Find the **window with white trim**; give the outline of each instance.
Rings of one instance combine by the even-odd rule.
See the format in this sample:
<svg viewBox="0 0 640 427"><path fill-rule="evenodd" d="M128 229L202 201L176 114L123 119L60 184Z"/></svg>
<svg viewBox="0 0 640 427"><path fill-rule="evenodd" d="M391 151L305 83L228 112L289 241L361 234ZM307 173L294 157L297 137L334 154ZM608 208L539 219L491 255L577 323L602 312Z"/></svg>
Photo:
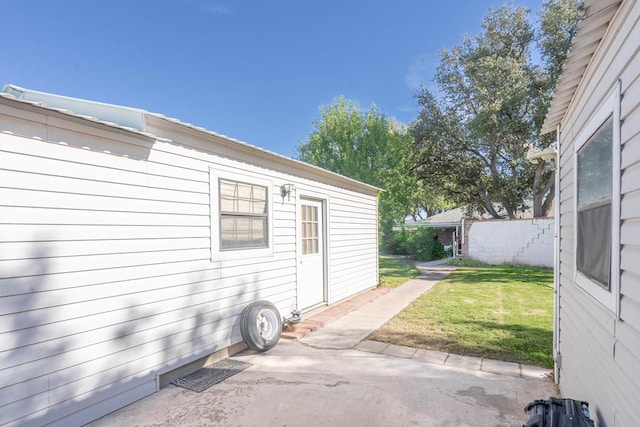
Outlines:
<svg viewBox="0 0 640 427"><path fill-rule="evenodd" d="M268 188L264 186L224 179L219 179L219 218L220 222L219 233L220 251L243 249L268 248L269 244L269 221L268 198Z"/></svg>
<svg viewBox="0 0 640 427"><path fill-rule="evenodd" d="M320 249L319 222L320 218L319 217L318 207L310 205L302 205L301 208L302 242L302 254L305 255L315 254L319 253Z"/></svg>
<svg viewBox="0 0 640 427"><path fill-rule="evenodd" d="M593 116L575 140L574 151L575 207L574 228L575 282L595 299L617 314L619 303L620 249L620 87L619 82L613 92Z"/></svg>
<svg viewBox="0 0 640 427"><path fill-rule="evenodd" d="M612 145L613 135L612 118L610 117L583 146L577 153L577 240L576 266L577 270L607 290L610 290L612 241L611 224L612 182Z"/></svg>

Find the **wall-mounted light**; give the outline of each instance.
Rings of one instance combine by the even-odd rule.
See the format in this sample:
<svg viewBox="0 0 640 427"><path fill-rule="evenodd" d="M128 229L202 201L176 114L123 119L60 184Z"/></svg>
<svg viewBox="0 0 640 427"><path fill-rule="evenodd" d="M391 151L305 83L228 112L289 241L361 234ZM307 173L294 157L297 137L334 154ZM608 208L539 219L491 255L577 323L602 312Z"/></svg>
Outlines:
<svg viewBox="0 0 640 427"><path fill-rule="evenodd" d="M286 195L288 201L289 199L290 201L290 196L295 187L293 186L295 185L288 183L290 184L284 184L280 187L282 199L283 197L283 200Z"/></svg>
<svg viewBox="0 0 640 427"><path fill-rule="evenodd" d="M540 159L544 161L552 160L556 160L557 150L553 147L549 147L544 149L540 151L535 151L531 145L527 146L529 148L526 156L530 163L534 164L538 164L540 161Z"/></svg>

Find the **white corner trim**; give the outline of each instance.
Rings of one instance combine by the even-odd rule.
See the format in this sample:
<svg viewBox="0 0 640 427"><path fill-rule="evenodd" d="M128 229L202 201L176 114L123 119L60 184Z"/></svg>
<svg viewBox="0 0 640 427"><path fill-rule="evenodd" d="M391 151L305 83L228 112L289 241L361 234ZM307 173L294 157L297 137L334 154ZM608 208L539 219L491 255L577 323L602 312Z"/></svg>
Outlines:
<svg viewBox="0 0 640 427"><path fill-rule="evenodd" d="M616 318L619 318L620 292L620 231L621 173L620 169L621 161L620 157L621 147L620 135L621 131L620 111L621 107L621 82L617 81L611 93L587 124L573 141L574 148L573 155L573 176L574 188L573 207L574 223L573 260L574 282L588 294L615 314ZM577 219L578 209L577 193L578 189L577 164L578 151L582 148L591 137L611 115L613 120L612 161L612 190L611 233L612 237L611 248L611 275L610 290L605 289L578 271L576 258L577 250L578 223Z"/></svg>

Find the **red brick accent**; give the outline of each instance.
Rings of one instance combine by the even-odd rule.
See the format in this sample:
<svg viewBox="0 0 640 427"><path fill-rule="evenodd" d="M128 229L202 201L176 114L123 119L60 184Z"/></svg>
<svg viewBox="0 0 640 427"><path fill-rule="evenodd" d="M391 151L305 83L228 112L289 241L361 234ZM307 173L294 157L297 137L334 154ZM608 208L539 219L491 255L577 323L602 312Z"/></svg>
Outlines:
<svg viewBox="0 0 640 427"><path fill-rule="evenodd" d="M305 336L307 332L299 331L286 331L281 333L281 338L288 339L299 339Z"/></svg>
<svg viewBox="0 0 640 427"><path fill-rule="evenodd" d="M310 333L315 331L322 327L327 323L336 319L374 300L380 296L390 291L390 288L375 288L360 294L354 297L337 304L319 313L301 321L297 326L295 331L283 331L281 337L285 339L299 339Z"/></svg>

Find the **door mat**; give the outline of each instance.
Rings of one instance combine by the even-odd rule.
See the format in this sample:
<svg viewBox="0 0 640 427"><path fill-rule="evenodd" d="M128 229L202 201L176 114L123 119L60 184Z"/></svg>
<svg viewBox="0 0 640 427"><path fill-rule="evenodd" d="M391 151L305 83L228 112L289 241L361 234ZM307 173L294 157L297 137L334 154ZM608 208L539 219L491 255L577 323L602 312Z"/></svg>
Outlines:
<svg viewBox="0 0 640 427"><path fill-rule="evenodd" d="M232 359L223 359L189 374L185 376L172 381L171 384L194 391L199 393L216 384L248 368L252 364Z"/></svg>

